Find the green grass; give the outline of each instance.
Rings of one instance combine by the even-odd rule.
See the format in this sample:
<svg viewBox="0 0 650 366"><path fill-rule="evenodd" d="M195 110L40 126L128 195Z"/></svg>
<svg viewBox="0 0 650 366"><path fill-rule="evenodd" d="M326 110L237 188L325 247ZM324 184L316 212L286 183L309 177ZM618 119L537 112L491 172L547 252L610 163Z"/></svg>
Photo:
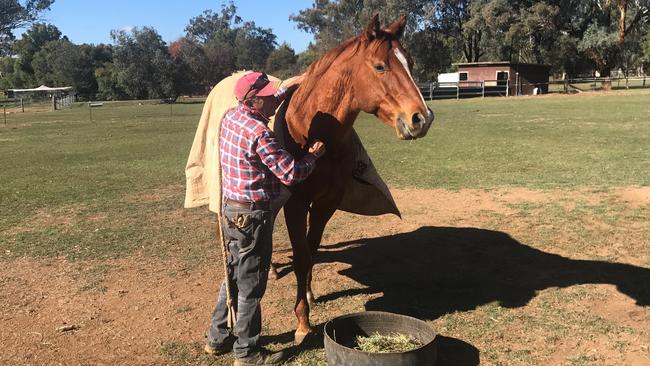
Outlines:
<svg viewBox="0 0 650 366"><path fill-rule="evenodd" d="M382 126L375 118L362 117L356 126L373 161L386 180L393 185L446 189L507 187L550 188L601 187L650 184L650 151L647 147L650 140L650 95L614 95L608 96L552 96L533 98L497 98L437 101L430 104L436 115L435 124L425 138L411 142L396 141L393 131Z"/></svg>
<svg viewBox="0 0 650 366"><path fill-rule="evenodd" d="M2 161L0 180L0 254L7 258L26 256L64 256L70 259L116 258L140 251L146 254L166 257L173 251L187 262L188 270L202 261L204 249L212 236L211 216L203 209L182 210L184 191L184 167L203 104L158 105L123 102L106 104L93 110L93 123L86 104L55 112L9 114L7 127L0 127L0 154ZM607 96L556 96L532 98L496 98L431 102L431 106L436 114L435 124L425 138L411 142L397 141L394 132L372 116L362 115L355 125L368 151L383 177L391 186L453 189L472 188L524 187L538 189L591 187L595 189L617 186L650 185L650 122L650 96L641 94L626 95L614 93Z"/></svg>

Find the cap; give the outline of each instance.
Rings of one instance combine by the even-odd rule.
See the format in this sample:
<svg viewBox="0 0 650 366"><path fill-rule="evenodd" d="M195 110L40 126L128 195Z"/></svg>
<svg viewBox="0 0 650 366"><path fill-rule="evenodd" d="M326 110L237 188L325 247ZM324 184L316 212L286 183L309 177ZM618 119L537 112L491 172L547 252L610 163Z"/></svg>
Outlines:
<svg viewBox="0 0 650 366"><path fill-rule="evenodd" d="M254 96L259 96L261 97L274 95L278 90L279 85L275 82L271 82L266 74L261 72L252 72L244 75L235 83L235 96L239 101L243 101Z"/></svg>

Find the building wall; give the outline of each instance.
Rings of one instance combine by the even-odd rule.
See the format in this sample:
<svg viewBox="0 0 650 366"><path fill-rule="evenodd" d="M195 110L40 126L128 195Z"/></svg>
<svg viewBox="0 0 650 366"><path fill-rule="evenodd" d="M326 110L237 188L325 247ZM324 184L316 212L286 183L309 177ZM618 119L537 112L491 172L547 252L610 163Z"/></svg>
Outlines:
<svg viewBox="0 0 650 366"><path fill-rule="evenodd" d="M480 81L489 80L491 81L496 80L498 71L507 71L512 74L512 68L509 66L481 66L467 67L463 66L459 67L459 72L468 72L468 81Z"/></svg>
<svg viewBox="0 0 650 366"><path fill-rule="evenodd" d="M475 82L486 81L486 87L491 86L496 86L497 72L506 71L510 74L508 76L509 84L509 95L517 95L517 89L519 89L519 94L524 95L532 95L534 88L539 88L539 92L544 93L548 93L549 67L537 65L513 64L511 65L487 65L465 66L459 66L459 72L468 72L468 77L466 86L472 86L471 81Z"/></svg>
<svg viewBox="0 0 650 366"><path fill-rule="evenodd" d="M533 65L515 65L516 72L519 72L520 84L519 88L520 90L520 94L527 95L532 95L534 88L538 88L541 93L544 94L548 93L549 72L550 68L545 66Z"/></svg>

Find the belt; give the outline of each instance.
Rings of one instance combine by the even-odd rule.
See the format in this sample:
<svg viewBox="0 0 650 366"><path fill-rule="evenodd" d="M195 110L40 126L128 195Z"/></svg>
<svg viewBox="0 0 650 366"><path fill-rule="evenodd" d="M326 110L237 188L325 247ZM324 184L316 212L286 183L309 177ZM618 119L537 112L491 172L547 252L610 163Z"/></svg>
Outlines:
<svg viewBox="0 0 650 366"><path fill-rule="evenodd" d="M228 198L224 198L224 205L253 210L270 210L270 205L268 201L253 202L247 201L239 201Z"/></svg>

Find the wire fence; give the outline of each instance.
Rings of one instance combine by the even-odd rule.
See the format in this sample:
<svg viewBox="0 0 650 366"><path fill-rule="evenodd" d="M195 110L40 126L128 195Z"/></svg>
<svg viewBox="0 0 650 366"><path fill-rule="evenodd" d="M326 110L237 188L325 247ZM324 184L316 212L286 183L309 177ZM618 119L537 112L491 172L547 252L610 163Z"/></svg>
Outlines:
<svg viewBox="0 0 650 366"><path fill-rule="evenodd" d="M537 83L519 82L513 82L506 80L463 81L453 82L437 82L419 83L418 86L424 98L428 100L441 99L456 99L478 97L500 96L502 97L528 95L535 95L551 93L578 93L596 91L650 88L650 78L642 77L625 77L607 78L599 77L568 79Z"/></svg>
<svg viewBox="0 0 650 366"><path fill-rule="evenodd" d="M19 97L14 98L0 97L0 106L3 114L22 113L33 111L60 110L68 108L78 101L75 94L67 94L69 95L51 96L47 98L41 98Z"/></svg>

